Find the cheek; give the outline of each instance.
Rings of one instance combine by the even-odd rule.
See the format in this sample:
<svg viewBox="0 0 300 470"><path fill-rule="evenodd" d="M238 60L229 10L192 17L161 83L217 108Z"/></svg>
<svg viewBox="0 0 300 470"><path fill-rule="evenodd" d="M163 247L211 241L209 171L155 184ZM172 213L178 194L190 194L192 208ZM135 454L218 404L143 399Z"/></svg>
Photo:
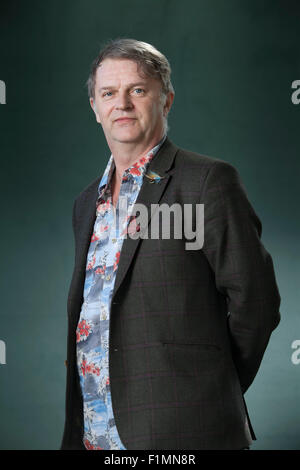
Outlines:
<svg viewBox="0 0 300 470"><path fill-rule="evenodd" d="M159 122L161 121L162 111L161 107L158 103L154 108L153 106L152 113L153 125L155 125Z"/></svg>
<svg viewBox="0 0 300 470"><path fill-rule="evenodd" d="M152 120L152 121L156 121L161 112L159 104L157 102L157 104L149 106L148 111L147 109L147 114L148 118Z"/></svg>
<svg viewBox="0 0 300 470"><path fill-rule="evenodd" d="M97 108L99 112L99 115L103 116L107 115L111 106L109 103L109 102L104 101L99 98L96 102Z"/></svg>
<svg viewBox="0 0 300 470"><path fill-rule="evenodd" d="M109 123L109 110L104 107L103 109L103 106L100 112L99 111L99 116L102 123Z"/></svg>
<svg viewBox="0 0 300 470"><path fill-rule="evenodd" d="M146 125L146 127L152 126L153 127L155 126L160 115L162 111L162 107L155 99L155 104L153 104L153 102L148 103L140 107L136 105L136 113L139 118L140 123Z"/></svg>

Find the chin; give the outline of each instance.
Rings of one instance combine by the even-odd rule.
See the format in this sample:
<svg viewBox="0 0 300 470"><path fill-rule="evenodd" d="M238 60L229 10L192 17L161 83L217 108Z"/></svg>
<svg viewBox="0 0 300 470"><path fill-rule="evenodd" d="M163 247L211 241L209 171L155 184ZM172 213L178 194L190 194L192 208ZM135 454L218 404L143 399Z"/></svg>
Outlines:
<svg viewBox="0 0 300 470"><path fill-rule="evenodd" d="M140 134L136 134L132 133L132 134L123 132L125 133L121 134L121 133L115 136L114 139L115 140L119 142L127 143L132 142L136 142L140 141L142 136Z"/></svg>

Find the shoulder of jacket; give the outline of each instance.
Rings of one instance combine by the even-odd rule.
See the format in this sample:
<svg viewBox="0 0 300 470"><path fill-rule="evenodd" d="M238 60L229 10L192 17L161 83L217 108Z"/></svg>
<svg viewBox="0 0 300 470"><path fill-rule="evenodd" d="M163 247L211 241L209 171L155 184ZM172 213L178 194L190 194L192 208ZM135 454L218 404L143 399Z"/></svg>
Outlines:
<svg viewBox="0 0 300 470"><path fill-rule="evenodd" d="M75 201L73 202L81 202L91 195L91 194L95 194L95 190L96 192L101 179L101 177L98 177L95 179L90 183L75 197Z"/></svg>
<svg viewBox="0 0 300 470"><path fill-rule="evenodd" d="M222 159L207 155L188 150L178 147L177 158L187 164L198 165L198 166L207 167L208 170L215 166L226 169L227 168L234 168L233 165Z"/></svg>
<svg viewBox="0 0 300 470"><path fill-rule="evenodd" d="M230 163L222 159L191 151L179 147L176 157L178 163L182 170L187 171L190 169L191 172L200 171L204 178L210 174L219 176L230 177L234 177L238 176L238 172L236 168Z"/></svg>

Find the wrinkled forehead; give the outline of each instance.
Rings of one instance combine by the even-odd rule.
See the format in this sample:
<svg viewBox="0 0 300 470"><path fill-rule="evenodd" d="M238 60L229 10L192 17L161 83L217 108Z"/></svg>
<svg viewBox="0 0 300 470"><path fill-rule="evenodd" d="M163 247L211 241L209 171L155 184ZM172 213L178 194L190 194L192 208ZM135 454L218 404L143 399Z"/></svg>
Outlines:
<svg viewBox="0 0 300 470"><path fill-rule="evenodd" d="M96 74L96 81L97 87L101 86L102 87L114 85L114 87L117 83L122 84L127 83L125 82L131 83L134 81L138 81L142 83L151 83L160 82L159 80L153 77L149 76L143 68L142 65L132 60L126 59L111 58L107 58L102 61L97 69Z"/></svg>

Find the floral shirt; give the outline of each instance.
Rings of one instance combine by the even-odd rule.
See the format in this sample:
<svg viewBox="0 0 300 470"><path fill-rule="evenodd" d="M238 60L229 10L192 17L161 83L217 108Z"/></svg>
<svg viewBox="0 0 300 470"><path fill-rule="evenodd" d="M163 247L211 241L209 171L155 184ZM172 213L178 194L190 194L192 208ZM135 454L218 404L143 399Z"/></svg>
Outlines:
<svg viewBox="0 0 300 470"><path fill-rule="evenodd" d="M126 450L120 439L115 423L112 407L109 376L109 325L111 301L122 246L125 235L133 228L129 224L130 214L143 182L143 177L151 159L164 142L165 136L158 144L123 173L118 202L115 208L112 203L111 186L111 179L115 169L113 154L110 158L98 188L99 195L96 205L96 219L87 257L85 282L84 287L84 299L76 331L77 341L77 361L84 406L84 434L83 441L87 450Z"/></svg>

